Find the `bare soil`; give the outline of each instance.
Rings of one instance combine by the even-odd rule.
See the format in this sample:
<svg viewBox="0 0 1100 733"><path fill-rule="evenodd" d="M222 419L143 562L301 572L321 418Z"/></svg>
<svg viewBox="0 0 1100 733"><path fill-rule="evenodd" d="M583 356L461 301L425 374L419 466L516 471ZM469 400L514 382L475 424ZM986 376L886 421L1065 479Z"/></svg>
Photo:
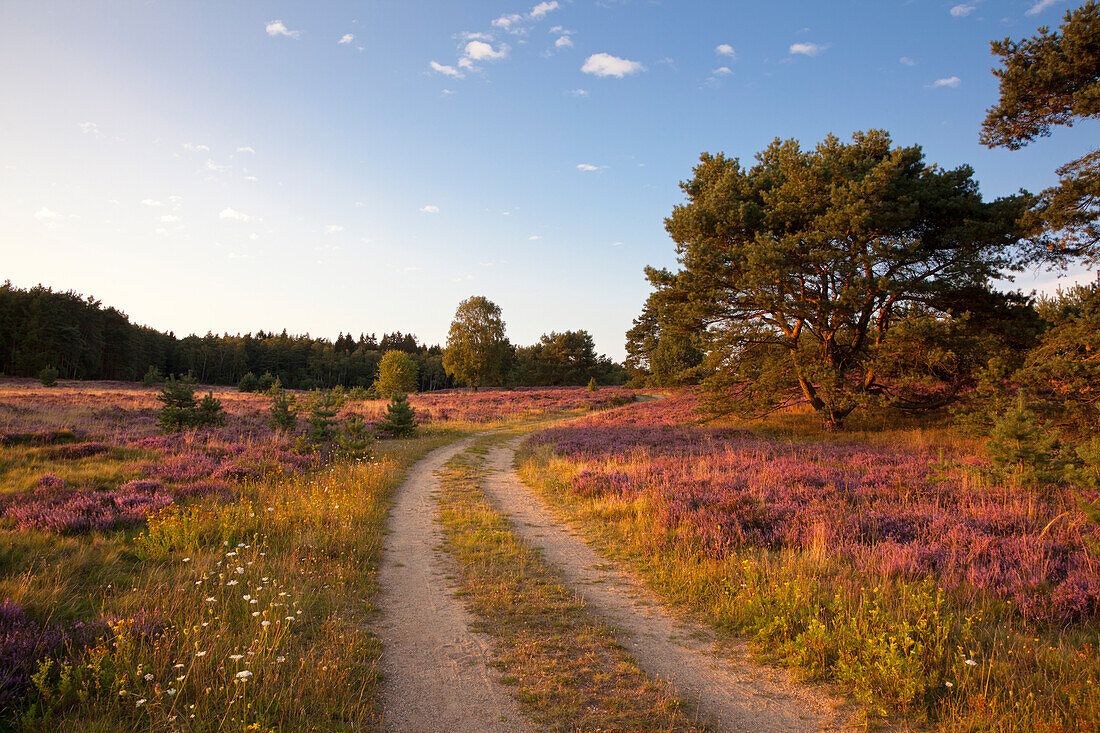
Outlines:
<svg viewBox="0 0 1100 733"><path fill-rule="evenodd" d="M436 519L438 506L433 496L439 485L435 474L449 459L469 446L471 439L438 449L413 466L397 493L389 520L383 560L378 573L380 592L378 602L383 615L377 630L383 644L383 731L399 731L463 733L529 731L534 729L520 712L518 704L496 680L489 664L489 641L468 631L473 619L451 588L447 565L437 549L441 540Z"/></svg>

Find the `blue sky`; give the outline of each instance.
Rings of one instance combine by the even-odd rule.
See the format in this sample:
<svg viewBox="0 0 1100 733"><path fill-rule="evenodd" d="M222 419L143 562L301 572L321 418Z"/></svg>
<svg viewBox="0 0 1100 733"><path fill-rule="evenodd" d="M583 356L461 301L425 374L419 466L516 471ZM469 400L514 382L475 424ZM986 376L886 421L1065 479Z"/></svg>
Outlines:
<svg viewBox="0 0 1100 733"><path fill-rule="evenodd" d="M283 329L333 337L339 332L411 331L428 343L442 342L459 300L482 294L501 305L512 341L527 345L549 330L588 329L602 352L622 359L624 335L648 294L642 267L675 265L674 249L662 226L701 151L722 152L748 160L776 137L795 137L809 147L831 132L846 138L855 130L886 128L898 144L922 144L928 160L949 167L970 163L987 198L1052 184L1054 167L1094 147L1095 123L1060 131L1021 151L988 150L977 141L980 122L997 95L989 40L1029 35L1079 3L1062 0L678 2L653 0L269 2L69 2L6 0L0 11L0 276L22 286L41 283L94 295L140 322L179 334ZM1050 273L1027 273L1016 283L1025 289L1050 288Z"/></svg>

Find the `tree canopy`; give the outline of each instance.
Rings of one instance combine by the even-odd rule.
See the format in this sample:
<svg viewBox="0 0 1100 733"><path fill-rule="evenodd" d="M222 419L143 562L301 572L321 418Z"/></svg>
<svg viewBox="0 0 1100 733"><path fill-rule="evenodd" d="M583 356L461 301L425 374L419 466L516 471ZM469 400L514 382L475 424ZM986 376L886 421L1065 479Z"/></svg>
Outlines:
<svg viewBox="0 0 1100 733"><path fill-rule="evenodd" d="M451 326L443 356L443 365L448 374L476 389L483 386L503 384L513 349L506 336L500 308L483 296L472 296L459 304Z"/></svg>
<svg viewBox="0 0 1100 733"><path fill-rule="evenodd" d="M965 380L972 360L967 353L967 320L952 295L966 290L988 292L988 281L1014 267L1020 217L1033 201L1027 194L983 202L969 166L947 171L925 163L920 146L894 148L886 132L874 130L854 134L850 145L831 135L812 150L802 150L796 140L775 140L749 169L723 155L703 154L692 178L680 184L687 198L666 221L666 228L676 244L682 271L659 277L664 301L680 303L681 319L665 318L664 330L683 339L703 327L713 407L750 413L772 410L793 399L803 399L822 415L825 426L836 429L857 406L874 399L909 408L940 403Z"/></svg>
<svg viewBox="0 0 1100 733"><path fill-rule="evenodd" d="M1003 66L993 70L1000 83L1000 96L997 104L989 110L982 128L981 141L990 147L1002 146L1015 150L1051 133L1052 125L1072 126L1076 121L1100 117L1100 4L1091 0L1078 9L1066 12L1062 26L1053 34L1048 27L1041 27L1038 34L1017 43L1009 38L992 42L992 52L1001 58ZM1034 223L1045 235L1036 239L1041 246L1037 256L1047 259L1081 256L1094 262L1100 259L1100 151L1095 150L1058 168L1059 184L1042 192L1034 214Z"/></svg>
<svg viewBox="0 0 1100 733"><path fill-rule="evenodd" d="M406 395L416 390L417 384L418 370L416 362L411 355L403 351L393 349L386 352L383 356L379 365L378 376L374 384L375 391L382 397L389 398L399 395Z"/></svg>

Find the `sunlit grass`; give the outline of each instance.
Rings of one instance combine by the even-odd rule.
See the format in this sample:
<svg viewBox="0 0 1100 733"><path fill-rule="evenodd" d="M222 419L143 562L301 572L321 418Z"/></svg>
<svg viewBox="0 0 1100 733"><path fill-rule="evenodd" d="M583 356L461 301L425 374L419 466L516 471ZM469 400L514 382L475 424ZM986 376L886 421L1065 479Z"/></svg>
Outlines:
<svg viewBox="0 0 1100 733"><path fill-rule="evenodd" d="M613 630L586 611L578 598L563 585L562 575L516 535L506 519L493 508L480 486L484 475L477 447L451 460L441 474L440 502L446 547L455 559L460 591L477 620L474 629L488 636L504 682L539 725L549 730L652 731L700 731L668 689L649 681L632 658L615 639Z"/></svg>
<svg viewBox="0 0 1100 733"><path fill-rule="evenodd" d="M627 465L644 476L649 467L643 454L621 453L602 460L558 456L548 447L525 450L520 476L551 502L580 520L603 551L630 564L664 597L724 630L747 637L761 658L790 666L807 678L832 683L860 701L869 720L898 717L944 730L1069 731L1100 729L1100 697L1094 693L1100 677L1100 625L1094 615L1077 622L1053 625L1024 618L1010 603L964 589L944 591L932 580L908 579L870 567L859 570L838 556L827 542L811 542L800 548L729 547L723 556L709 552L697 538L666 521L664 500L654 494L580 496L573 488L582 471L616 471ZM906 426L896 432L870 432L844 438L902 450L964 454L972 447L941 427ZM798 416L787 416L769 432L773 441L798 443L824 440Z"/></svg>

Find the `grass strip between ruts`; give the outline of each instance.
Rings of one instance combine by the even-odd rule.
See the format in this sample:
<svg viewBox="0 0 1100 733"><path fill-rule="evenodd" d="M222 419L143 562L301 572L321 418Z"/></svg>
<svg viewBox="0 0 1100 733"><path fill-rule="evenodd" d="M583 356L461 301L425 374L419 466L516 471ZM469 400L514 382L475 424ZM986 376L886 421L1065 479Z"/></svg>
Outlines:
<svg viewBox="0 0 1100 733"><path fill-rule="evenodd" d="M560 572L512 531L509 521L493 507L482 488L484 440L450 461L441 473L440 503L445 547L457 565L458 588L476 619L473 630L490 636L495 665L527 713L540 725L552 730L650 731L695 731L702 730L670 690L649 680L615 638L614 630L588 613L576 595L564 586Z"/></svg>

